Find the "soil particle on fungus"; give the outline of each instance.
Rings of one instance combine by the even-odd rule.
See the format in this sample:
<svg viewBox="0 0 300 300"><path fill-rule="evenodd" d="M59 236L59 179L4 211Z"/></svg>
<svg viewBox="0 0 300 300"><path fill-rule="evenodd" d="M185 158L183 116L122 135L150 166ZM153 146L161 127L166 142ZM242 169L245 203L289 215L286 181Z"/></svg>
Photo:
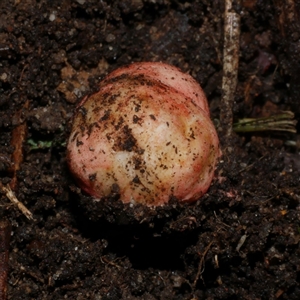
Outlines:
<svg viewBox="0 0 300 300"><path fill-rule="evenodd" d="M173 198L166 207L151 209L138 205L134 208L119 201L120 188L116 185L111 186L111 196L98 203L93 201L76 186L67 169L65 148L62 142L66 141L70 132L70 120L80 99L99 90L98 84L109 72L132 62L161 61L176 66L192 75L203 88L208 97L211 117L218 125L222 77L223 20L224 6L223 1L149 1L67 1L1 0L0 8L0 181L8 185L14 175L10 172L14 147L11 143L13 131L17 125L13 116L29 102L28 111L21 115L26 127L27 139L36 142L52 141L51 148L34 148L25 140L23 144L23 160L16 174L15 196L33 213L34 221L30 221L1 193L0 218L9 220L12 230L9 252L8 299L248 299L300 299L300 234L299 141L299 124L297 134L251 133L234 135L229 149L218 166L217 177L204 197L192 205L179 205ZM238 8L241 14L241 40L238 83L233 113L235 119L264 116L272 109L293 111L299 120L299 27L299 0L283 1L252 1L242 1ZM138 126L143 105L135 98L134 107L136 117L130 121ZM134 139L117 145L137 152ZM142 172L147 172L143 163L137 155L132 164ZM102 117L103 125L111 119L111 113L106 110ZM115 125L124 134L124 126L116 120ZM115 98L104 97L113 103ZM138 176L132 184L138 184ZM81 111L83 119L86 111Z"/></svg>

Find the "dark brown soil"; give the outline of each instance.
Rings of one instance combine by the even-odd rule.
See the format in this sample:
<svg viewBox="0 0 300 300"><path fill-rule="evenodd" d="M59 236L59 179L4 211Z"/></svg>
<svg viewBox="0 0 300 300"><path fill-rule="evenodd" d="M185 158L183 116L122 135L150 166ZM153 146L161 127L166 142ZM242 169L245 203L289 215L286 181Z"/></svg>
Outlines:
<svg viewBox="0 0 300 300"><path fill-rule="evenodd" d="M207 194L194 205L178 206L175 199L169 206L153 210L140 207L130 208L121 204L117 195L96 205L90 198L80 192L68 172L65 156L65 142L68 136L70 119L78 101L85 95L97 90L97 83L110 71L122 65L137 61L163 61L174 65L191 74L202 86L207 94L213 119L218 123L221 100L224 1L118 0L113 1L79 0L1 0L0 7L0 174L3 185L11 183L19 200L33 213L34 221L30 221L3 195L1 199L0 218L9 220L12 226L8 282L8 299L269 299L300 299L300 173L299 134L252 133L235 135L218 168L217 178ZM235 119L268 115L270 111L287 110L294 111L297 120L300 115L300 0L244 0L238 9L242 17L239 74L234 113ZM13 155L19 132L23 148L23 162L20 156ZM18 165L16 158L21 162L14 179L14 166Z"/></svg>

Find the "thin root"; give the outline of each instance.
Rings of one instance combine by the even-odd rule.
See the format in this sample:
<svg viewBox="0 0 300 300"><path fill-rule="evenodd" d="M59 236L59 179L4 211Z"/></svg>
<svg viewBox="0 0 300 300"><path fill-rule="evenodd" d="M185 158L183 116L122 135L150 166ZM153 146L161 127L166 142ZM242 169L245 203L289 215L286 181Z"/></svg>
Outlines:
<svg viewBox="0 0 300 300"><path fill-rule="evenodd" d="M198 269L195 280L194 280L193 284L193 288L195 288L199 278L200 278L203 273L205 268L204 264L204 260L207 253L214 242L215 241L211 241L206 248L204 252L201 257L199 264Z"/></svg>

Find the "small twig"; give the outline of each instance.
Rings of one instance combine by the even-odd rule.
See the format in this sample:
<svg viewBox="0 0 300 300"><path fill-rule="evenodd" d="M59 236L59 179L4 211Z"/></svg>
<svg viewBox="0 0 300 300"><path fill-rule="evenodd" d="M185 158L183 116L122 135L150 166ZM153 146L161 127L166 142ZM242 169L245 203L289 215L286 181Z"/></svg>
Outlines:
<svg viewBox="0 0 300 300"><path fill-rule="evenodd" d="M204 252L201 257L198 267L198 269L195 279L193 283L193 288L195 288L200 276L201 276L204 271L205 267L204 264L204 260L207 253L214 241L211 241L208 245L204 251Z"/></svg>
<svg viewBox="0 0 300 300"><path fill-rule="evenodd" d="M194 223L196 227L198 223L196 218L193 216L183 216L185 217L180 218L177 220L176 220L170 224L170 228L175 228L175 226L181 222L186 221L186 220L191 223Z"/></svg>
<svg viewBox="0 0 300 300"><path fill-rule="evenodd" d="M3 185L0 181L0 191L2 191L9 200L18 207L21 212L30 220L33 220L33 216L31 212L26 208L24 204L19 201L14 194L9 185Z"/></svg>
<svg viewBox="0 0 300 300"><path fill-rule="evenodd" d="M21 72L21 74L19 80L19 85L23 77L24 73L28 66L28 64L26 64L23 68Z"/></svg>
<svg viewBox="0 0 300 300"><path fill-rule="evenodd" d="M247 165L247 166L243 168L238 171L238 174L240 174L246 171L249 172L249 170L251 170L255 164L260 162L261 160L265 158L265 154L264 156L262 156L257 160L253 163L249 165Z"/></svg>
<svg viewBox="0 0 300 300"><path fill-rule="evenodd" d="M236 90L237 84L237 80L239 57L239 50L240 28L240 15L236 12L234 10L232 6L232 0L225 0L224 32L223 66L222 93L222 98L220 110L220 117L221 129L224 135L225 139L225 143L227 143L232 135L233 113L233 108L234 98Z"/></svg>
<svg viewBox="0 0 300 300"><path fill-rule="evenodd" d="M123 259L121 258L123 257L119 258L115 259L116 260L111 261L106 258L106 256L102 256L101 258L100 256L100 261L105 264L114 266L115 267L119 269L121 269L121 266L115 263L115 261Z"/></svg>
<svg viewBox="0 0 300 300"><path fill-rule="evenodd" d="M11 144L14 148L14 151L12 155L12 160L13 164L12 165L11 170L10 170L13 176L11 181L10 184L11 189L14 190L16 189L17 181L17 172L20 168L20 166L23 161L23 145L24 141L26 138L27 130L27 126L26 122L22 121L22 116L24 109L25 111L27 110L29 105L29 101L27 100L23 106L23 108L17 112L16 113L14 117L17 121L19 124L14 128L12 132Z"/></svg>
<svg viewBox="0 0 300 300"><path fill-rule="evenodd" d="M9 263L8 265L9 252L9 248L11 232L11 227L10 223L6 220L1 220L0 223L0 300L6 300L7 298L7 281L8 271Z"/></svg>
<svg viewBox="0 0 300 300"><path fill-rule="evenodd" d="M231 226L225 223L220 220L216 213L216 211L214 211L215 219L216 217L217 222L228 228L232 227Z"/></svg>

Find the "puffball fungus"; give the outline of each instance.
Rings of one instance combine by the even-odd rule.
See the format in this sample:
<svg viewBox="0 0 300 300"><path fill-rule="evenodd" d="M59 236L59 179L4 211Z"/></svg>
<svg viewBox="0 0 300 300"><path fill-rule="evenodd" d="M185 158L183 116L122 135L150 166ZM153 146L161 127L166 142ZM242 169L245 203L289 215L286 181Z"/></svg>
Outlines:
<svg viewBox="0 0 300 300"><path fill-rule="evenodd" d="M152 62L143 62L130 65L116 70L110 74L101 82L99 91L83 99L80 103L73 118L73 125L67 148L67 159L70 170L78 184L87 194L99 199L104 198L117 191L120 195L120 200L124 203L139 203L149 206L157 206L166 204L172 196L177 198L179 202L193 202L200 198L208 189L212 181L216 164L220 154L218 137L215 129L210 119L208 106L206 98L201 88L191 76L170 65Z"/></svg>

